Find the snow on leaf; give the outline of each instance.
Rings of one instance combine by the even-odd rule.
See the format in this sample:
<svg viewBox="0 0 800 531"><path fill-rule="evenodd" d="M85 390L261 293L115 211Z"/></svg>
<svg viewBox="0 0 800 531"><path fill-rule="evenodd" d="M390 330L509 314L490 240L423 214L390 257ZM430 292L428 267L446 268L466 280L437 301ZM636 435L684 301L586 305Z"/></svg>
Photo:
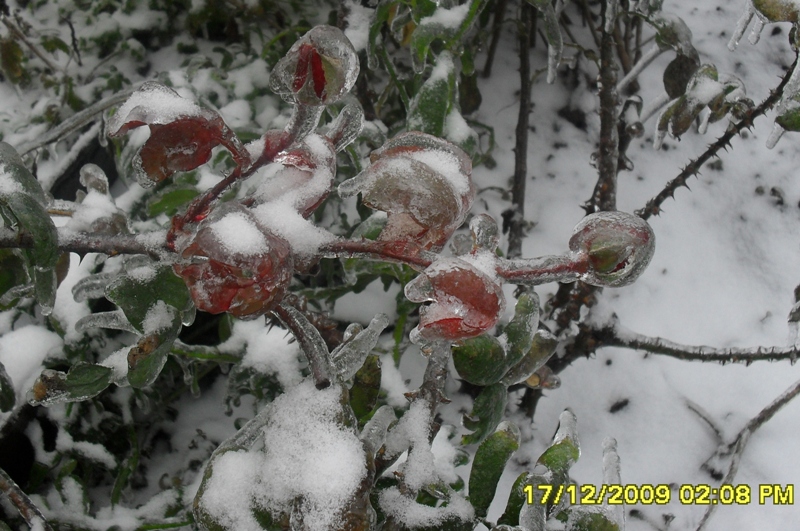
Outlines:
<svg viewBox="0 0 800 531"><path fill-rule="evenodd" d="M239 166L247 166L251 163L249 153L219 114L212 110L200 108L197 104L183 98L170 88L155 82L147 81L117 110L108 122L107 135L113 137L120 136L135 128L148 124L151 134L133 161L134 166L138 171L137 177L141 186L151 186L169 177L176 172L193 170L209 161L213 147L221 145L228 149Z"/></svg>

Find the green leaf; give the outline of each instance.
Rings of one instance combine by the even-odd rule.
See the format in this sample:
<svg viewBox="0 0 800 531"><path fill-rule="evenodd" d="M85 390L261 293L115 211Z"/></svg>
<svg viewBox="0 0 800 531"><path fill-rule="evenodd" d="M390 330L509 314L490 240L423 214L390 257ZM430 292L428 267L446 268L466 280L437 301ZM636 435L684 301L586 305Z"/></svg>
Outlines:
<svg viewBox="0 0 800 531"><path fill-rule="evenodd" d="M526 484L527 472L522 472L513 483L505 511L497 523L502 525L515 526L519 525L519 514L527 498L524 489Z"/></svg>
<svg viewBox="0 0 800 531"><path fill-rule="evenodd" d="M62 51L69 56L70 52L70 47L62 40L58 37L49 35L46 35L41 38L41 44L44 49L49 52L52 53L58 50Z"/></svg>
<svg viewBox="0 0 800 531"><path fill-rule="evenodd" d="M465 340L459 345L452 348L454 366L461 378L475 385L484 386L498 382L506 372L508 368L506 352L497 338L487 335L484 335Z"/></svg>
<svg viewBox="0 0 800 531"><path fill-rule="evenodd" d="M128 352L128 371L127 380L133 388L142 388L151 385L156 379L165 365L172 346L177 338L181 328L180 320L175 320L171 328L143 336Z"/></svg>
<svg viewBox="0 0 800 531"><path fill-rule="evenodd" d="M412 131L419 131L440 137L444 136L446 119L457 96L455 68L451 54L443 51L438 55L436 65L428 78L411 102L407 118L407 130Z"/></svg>
<svg viewBox="0 0 800 531"><path fill-rule="evenodd" d="M498 425L503 417L508 398L508 393L505 385L497 383L484 388L475 400L471 414L463 416L463 425L474 433L462 436L462 445L478 443L484 440Z"/></svg>
<svg viewBox="0 0 800 531"><path fill-rule="evenodd" d="M494 433L487 438L479 447L474 458L469 480L469 500L475 509L476 515L482 518L486 516L489 506L494 498L497 486L506 464L514 452L519 448L520 436L519 429L511 422L502 422Z"/></svg>
<svg viewBox="0 0 800 531"><path fill-rule="evenodd" d="M111 368L100 365L80 362L72 366L66 377L65 382L66 388L70 401L76 401L85 400L97 395L109 386L112 381L113 373Z"/></svg>
<svg viewBox="0 0 800 531"><path fill-rule="evenodd" d="M177 310L175 319L180 323L180 313L185 313L191 309L192 303L188 289L182 279L175 275L170 266L152 266L148 265L134 269L112 281L106 289L106 297L112 302L118 305L132 325L141 333L150 332L144 330L144 322L148 313L159 300Z"/></svg>
<svg viewBox="0 0 800 531"><path fill-rule="evenodd" d="M570 468L580 458L580 449L577 432L575 415L568 409L561 413L559 427L552 444L537 460L537 464L542 464L553 473L555 481L561 484L566 484L569 480L568 473Z"/></svg>
<svg viewBox="0 0 800 531"><path fill-rule="evenodd" d="M505 385L510 386L527 380L530 376L547 362L553 354L558 344L558 339L551 333L545 330L537 330L533 337L532 342L527 354L503 376L501 382Z"/></svg>
<svg viewBox="0 0 800 531"><path fill-rule="evenodd" d="M23 84L30 80L29 74L23 67L23 63L25 59L23 50L15 40L10 38L0 39L0 65L4 73L13 84Z"/></svg>
<svg viewBox="0 0 800 531"><path fill-rule="evenodd" d="M569 510L569 515L567 528L573 531L620 531L620 527L607 516L601 512L602 508L598 507L584 507L578 506Z"/></svg>
<svg viewBox="0 0 800 531"><path fill-rule="evenodd" d="M0 298L14 288L26 284L29 280L24 261L18 250L12 249L0 249Z"/></svg>
<svg viewBox="0 0 800 531"><path fill-rule="evenodd" d="M163 213L169 216L175 215L183 206L187 204L199 194L195 186L189 185L172 185L166 187L147 201L147 213L150 218L155 217Z"/></svg>
<svg viewBox="0 0 800 531"><path fill-rule="evenodd" d="M31 271L30 275L36 285L35 292L45 315L49 314L55 299L56 284L55 277L55 267L59 257L57 230L46 209L46 198L43 190L36 179L26 167L17 152L8 143L0 142L0 182L5 183L0 188L0 213L8 226L30 234L33 241L33 247L22 251Z"/></svg>
<svg viewBox="0 0 800 531"><path fill-rule="evenodd" d="M0 412L8 412L14 407L16 399L13 383L6 371L4 365L0 361Z"/></svg>
<svg viewBox="0 0 800 531"><path fill-rule="evenodd" d="M515 306L515 315L504 331L506 336L508 369L519 362L530 351L539 320L539 297L534 291L521 294Z"/></svg>
<svg viewBox="0 0 800 531"><path fill-rule="evenodd" d="M377 403L378 396L380 391L381 375L381 364L379 356L371 353L366 359L363 365L354 376L353 385L350 391L350 404L356 417L359 421L370 413L374 408Z"/></svg>

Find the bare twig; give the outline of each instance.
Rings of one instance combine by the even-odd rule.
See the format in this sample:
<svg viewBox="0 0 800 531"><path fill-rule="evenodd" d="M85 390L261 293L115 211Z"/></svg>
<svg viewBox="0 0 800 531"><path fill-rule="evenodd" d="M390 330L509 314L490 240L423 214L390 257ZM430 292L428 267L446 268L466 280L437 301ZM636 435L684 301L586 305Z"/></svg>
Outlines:
<svg viewBox="0 0 800 531"><path fill-rule="evenodd" d="M668 198L673 197L676 190L685 185L689 178L698 174L703 164L711 158L717 155L719 151L730 146L730 141L743 130L752 127L754 119L763 115L769 110L782 98L783 92L798 62L798 55L781 80L779 84L764 101L745 115L739 122L731 124L726 132L713 143L708 146L705 152L688 164L675 178L671 180L660 193L646 203L644 208L637 210L636 214L645 219L660 213L663 202Z"/></svg>
<svg viewBox="0 0 800 531"><path fill-rule="evenodd" d="M47 521L41 511L35 506L31 500L2 468L0 468L0 491L7 496L31 529L40 529L44 531L53 531L53 529Z"/></svg>
<svg viewBox="0 0 800 531"><path fill-rule="evenodd" d="M531 109L530 57L529 55L531 30L533 29L532 18L533 7L528 2L523 2L520 7L520 20L518 28L518 39L520 66L519 71L521 84L520 89L520 101L516 131L515 158L515 167L512 186L512 199L511 214L509 222L508 254L509 258L516 258L520 256L524 229L524 209L527 175L527 158L529 117Z"/></svg>
<svg viewBox="0 0 800 531"><path fill-rule="evenodd" d="M800 346L796 345L784 347L718 348L703 346L690 346L677 343L658 337L649 337L622 329L616 323L612 324L594 332L593 336L596 342L596 347L613 346L634 349L667 356L687 361L696 361L726 363L744 363L748 365L755 361L770 361L789 360L794 362L800 353Z"/></svg>
<svg viewBox="0 0 800 531"><path fill-rule="evenodd" d="M21 145L17 149L18 153L23 156L32 151L59 140L68 134L80 128L94 120L97 116L107 109L124 101L136 90L136 87L132 87L110 96L73 115L54 128L32 141Z"/></svg>
<svg viewBox="0 0 800 531"><path fill-rule="evenodd" d="M0 19L14 37L19 40L29 48L36 56L40 58L51 71L56 72L63 72L63 70L52 62L40 49L30 42L21 30L9 17L2 15Z"/></svg>
<svg viewBox="0 0 800 531"><path fill-rule="evenodd" d="M726 457L730 459L730 463L727 473L720 483L724 485L732 485L744 451L752 435L781 409L800 393L800 379L792 385L747 423L737 436L733 442L718 449L712 459L716 457ZM717 506L713 504L708 507L696 531L703 531L712 517Z"/></svg>
<svg viewBox="0 0 800 531"><path fill-rule="evenodd" d="M494 59L499 42L507 4L507 0L499 0L495 5L495 10L493 15L492 32L492 36L487 54L487 58L485 64L482 75L485 79L490 77Z"/></svg>

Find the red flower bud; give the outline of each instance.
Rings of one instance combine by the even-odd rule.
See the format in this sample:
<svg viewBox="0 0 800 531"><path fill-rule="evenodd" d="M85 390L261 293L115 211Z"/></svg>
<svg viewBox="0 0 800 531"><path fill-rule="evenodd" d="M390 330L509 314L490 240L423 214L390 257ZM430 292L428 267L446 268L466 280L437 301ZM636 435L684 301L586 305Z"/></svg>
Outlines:
<svg viewBox="0 0 800 531"><path fill-rule="evenodd" d="M173 269L185 282L198 309L211 313L228 312L237 317L247 319L255 318L267 312L280 302L292 277L293 269L293 260L288 243L260 225L248 209L236 203L226 203L215 208L209 216L201 222L196 233L187 241L180 254L182 261L173 265Z"/></svg>

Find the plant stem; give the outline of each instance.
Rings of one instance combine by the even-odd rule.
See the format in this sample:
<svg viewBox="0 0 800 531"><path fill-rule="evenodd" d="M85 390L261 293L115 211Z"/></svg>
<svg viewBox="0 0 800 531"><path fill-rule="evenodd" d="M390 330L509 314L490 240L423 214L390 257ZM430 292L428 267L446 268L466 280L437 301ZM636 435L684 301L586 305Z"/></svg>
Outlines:
<svg viewBox="0 0 800 531"><path fill-rule="evenodd" d="M153 233L147 233L139 235L108 235L80 233L58 229L58 248L60 252L93 253L100 253L112 256L123 254L145 254L157 259L169 251L164 245L153 245ZM29 232L18 232L5 227L0 227L0 248L31 248L34 244L33 238Z"/></svg>
<svg viewBox="0 0 800 531"><path fill-rule="evenodd" d="M781 80L779 84L762 103L750 111L739 121L735 123L731 123L727 131L713 143L708 146L705 152L692 161L653 198L649 200L645 206L634 213L646 220L653 215L658 215L661 211L661 206L666 199L674 196L675 191L686 184L689 178L698 174L703 164L718 153L722 149L729 148L731 140L743 130L752 127L754 119L763 115L775 105L782 98L783 92L798 62L797 54L795 60Z"/></svg>
<svg viewBox="0 0 800 531"><path fill-rule="evenodd" d="M330 363L328 349L317 329L311 324L299 310L286 303L282 303L271 312L290 330L297 340L308 361L317 389L324 389L330 386L333 381L334 371Z"/></svg>
<svg viewBox="0 0 800 531"><path fill-rule="evenodd" d="M494 59L499 42L506 9L508 0L499 0L495 5L495 10L493 15L492 30L492 36L487 54L487 57L482 74L483 78L490 78Z"/></svg>
<svg viewBox="0 0 800 531"><path fill-rule="evenodd" d="M610 346L641 350L655 354L663 355L686 361L695 361L729 363L744 363L748 365L755 361L773 361L786 360L795 361L800 353L800 346L796 345L786 347L718 348L703 346L690 346L677 343L658 337L649 337L622 329L616 322L593 332L592 336L596 343L595 348Z"/></svg>
<svg viewBox="0 0 800 531"><path fill-rule="evenodd" d="M618 93L624 91L627 86L636 79L641 72L664 51L658 45L654 44L633 66L627 74L617 84L616 89Z"/></svg>
<svg viewBox="0 0 800 531"><path fill-rule="evenodd" d="M508 251L508 257L513 258L521 257L521 252L524 224L524 209L527 175L527 158L529 119L531 107L530 54L530 36L533 30L532 17L533 6L524 1L520 7L520 20L518 28L520 91L520 100L516 130L515 159L515 167L512 186L512 213L509 224Z"/></svg>
<svg viewBox="0 0 800 531"><path fill-rule="evenodd" d="M53 531L53 529L47 521L39 508L35 506L31 500L2 468L0 468L0 491L7 496L10 501L16 508L31 529L40 529L43 531Z"/></svg>
<svg viewBox="0 0 800 531"><path fill-rule="evenodd" d="M800 381L797 381L766 407L750 420L738 434L734 441L725 447L718 449L717 453L712 458L720 456L730 456L730 464L727 472L720 484L729 485L733 484L744 451L752 435L781 409L800 393ZM714 513L716 505L709 505L696 531L703 531Z"/></svg>

